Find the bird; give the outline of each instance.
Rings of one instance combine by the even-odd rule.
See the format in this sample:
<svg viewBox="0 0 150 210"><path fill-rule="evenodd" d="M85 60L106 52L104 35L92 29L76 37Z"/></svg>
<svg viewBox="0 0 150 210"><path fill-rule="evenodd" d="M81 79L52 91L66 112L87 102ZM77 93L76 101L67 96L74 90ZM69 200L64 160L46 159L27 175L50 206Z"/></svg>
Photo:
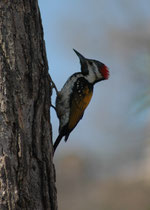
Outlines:
<svg viewBox="0 0 150 210"><path fill-rule="evenodd" d="M103 80L107 80L109 77L109 70L107 66L101 62L96 60L86 58L76 50L74 49L73 49L76 54L79 58L81 66L81 72L77 72L72 75L71 75L62 88L61 91L57 91L57 95L55 105L57 116L59 120L59 133L53 146L53 149L54 153L62 138L64 137L65 142L66 142L70 134L75 127L82 118L84 114L84 112L90 101L92 97L93 93L93 89L95 84Z"/></svg>

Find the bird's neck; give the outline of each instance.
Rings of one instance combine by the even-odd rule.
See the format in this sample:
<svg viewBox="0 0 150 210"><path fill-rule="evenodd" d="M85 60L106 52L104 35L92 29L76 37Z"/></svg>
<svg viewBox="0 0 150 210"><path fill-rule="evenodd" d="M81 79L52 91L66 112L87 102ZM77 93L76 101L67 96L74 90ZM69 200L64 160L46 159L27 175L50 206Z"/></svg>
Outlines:
<svg viewBox="0 0 150 210"><path fill-rule="evenodd" d="M97 81L97 77L95 73L96 72L90 71L89 70L89 74L84 76L87 81L92 84L93 84Z"/></svg>

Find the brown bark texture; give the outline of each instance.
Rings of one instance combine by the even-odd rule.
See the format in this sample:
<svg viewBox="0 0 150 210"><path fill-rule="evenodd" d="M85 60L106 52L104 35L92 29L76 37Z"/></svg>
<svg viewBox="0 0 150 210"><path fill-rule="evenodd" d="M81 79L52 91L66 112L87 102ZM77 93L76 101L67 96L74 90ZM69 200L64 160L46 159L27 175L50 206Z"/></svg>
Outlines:
<svg viewBox="0 0 150 210"><path fill-rule="evenodd" d="M57 210L57 203L55 182L53 160L52 135L50 120L50 105L51 89L49 81L48 67L43 37L43 33L40 14L38 6L37 0L0 0L0 210Z"/></svg>

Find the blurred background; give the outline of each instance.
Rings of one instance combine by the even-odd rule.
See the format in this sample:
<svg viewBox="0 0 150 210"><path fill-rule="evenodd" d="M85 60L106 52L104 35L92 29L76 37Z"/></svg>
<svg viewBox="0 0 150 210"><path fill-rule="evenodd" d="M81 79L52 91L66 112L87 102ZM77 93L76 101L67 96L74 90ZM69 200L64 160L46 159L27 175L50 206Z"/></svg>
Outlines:
<svg viewBox="0 0 150 210"><path fill-rule="evenodd" d="M60 210L92 210L150 210L150 119L150 51L150 1L148 0L83 0L60 0L62 1L39 0L39 4L41 12L49 66L49 72L59 90L71 74L80 70L79 60L71 48L74 48L88 58L93 58L99 60L107 65L110 70L110 76L109 80L96 84L93 97L87 109L83 118L70 136L67 143L61 142L55 154L54 161L56 168L57 178L58 204ZM51 108L51 117L53 129L53 142L58 134L58 120L56 116L55 111ZM56 96L54 90L52 100L54 105Z"/></svg>

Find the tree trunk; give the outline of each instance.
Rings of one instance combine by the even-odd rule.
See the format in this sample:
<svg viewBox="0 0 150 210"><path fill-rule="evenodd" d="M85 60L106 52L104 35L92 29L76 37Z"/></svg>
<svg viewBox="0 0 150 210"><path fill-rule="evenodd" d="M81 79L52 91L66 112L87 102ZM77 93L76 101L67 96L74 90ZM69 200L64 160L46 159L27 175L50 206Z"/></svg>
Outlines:
<svg viewBox="0 0 150 210"><path fill-rule="evenodd" d="M51 89L49 81L48 67L43 38L43 34L40 15L37 0L0 0L0 210L57 210L57 203L55 183L53 161L52 134L50 120L50 103Z"/></svg>

